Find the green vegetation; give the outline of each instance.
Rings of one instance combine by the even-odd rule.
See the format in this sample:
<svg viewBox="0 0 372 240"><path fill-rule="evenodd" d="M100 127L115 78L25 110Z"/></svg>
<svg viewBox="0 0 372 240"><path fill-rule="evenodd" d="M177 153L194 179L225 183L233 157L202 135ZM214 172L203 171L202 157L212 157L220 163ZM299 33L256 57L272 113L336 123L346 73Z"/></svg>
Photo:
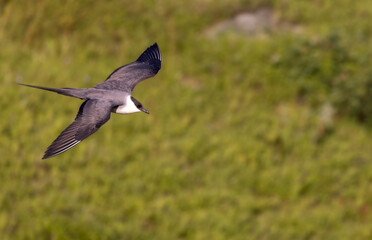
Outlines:
<svg viewBox="0 0 372 240"><path fill-rule="evenodd" d="M372 6L369 0L310 1L238 0L215 1L203 0L177 1L19 1L0 1L0 112L0 236L2 240L29 239L249 239L372 239L372 67ZM55 158L41 160L44 149L74 118L81 101L44 91L18 86L15 82L54 87L89 87L104 80L116 67L132 61L152 42L158 42L163 56L163 66L157 76L138 85L133 94L152 114L113 115L110 121L80 145ZM243 12L252 12L263 8L271 10L278 28L249 35L232 30L208 38L205 33L212 26Z"/></svg>

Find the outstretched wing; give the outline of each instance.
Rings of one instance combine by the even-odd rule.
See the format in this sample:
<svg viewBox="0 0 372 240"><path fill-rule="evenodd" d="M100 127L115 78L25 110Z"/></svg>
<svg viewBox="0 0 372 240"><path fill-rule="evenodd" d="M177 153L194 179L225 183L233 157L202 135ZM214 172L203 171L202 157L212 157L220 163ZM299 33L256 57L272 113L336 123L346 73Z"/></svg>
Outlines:
<svg viewBox="0 0 372 240"><path fill-rule="evenodd" d="M113 90L132 91L137 84L142 81L148 78L155 76L161 67L161 54L157 42L144 51L141 55L136 61L118 68L114 72L110 74L106 81L96 85L95 88L97 88Z"/></svg>
<svg viewBox="0 0 372 240"><path fill-rule="evenodd" d="M74 122L65 129L52 143L47 149L43 157L43 159L49 158L55 156L64 152L73 147L89 136L95 132L105 123L110 119L110 115L112 107L113 107L111 103L107 101L93 100L86 100L80 107L77 115Z"/></svg>

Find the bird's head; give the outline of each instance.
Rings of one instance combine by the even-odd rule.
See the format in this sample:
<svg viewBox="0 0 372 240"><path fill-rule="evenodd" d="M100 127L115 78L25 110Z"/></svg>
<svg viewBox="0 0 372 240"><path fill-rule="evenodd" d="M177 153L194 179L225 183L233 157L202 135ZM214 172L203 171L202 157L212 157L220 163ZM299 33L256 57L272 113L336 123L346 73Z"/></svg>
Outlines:
<svg viewBox="0 0 372 240"><path fill-rule="evenodd" d="M136 107L141 111L147 114L149 114L149 111L143 107L143 106L138 100L131 96L131 99Z"/></svg>

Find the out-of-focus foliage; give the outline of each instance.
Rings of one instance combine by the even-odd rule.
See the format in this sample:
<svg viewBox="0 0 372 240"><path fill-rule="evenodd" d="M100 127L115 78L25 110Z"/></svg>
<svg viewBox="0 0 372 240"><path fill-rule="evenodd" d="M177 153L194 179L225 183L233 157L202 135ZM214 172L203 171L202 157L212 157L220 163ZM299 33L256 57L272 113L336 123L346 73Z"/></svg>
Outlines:
<svg viewBox="0 0 372 240"><path fill-rule="evenodd" d="M372 53L370 49L359 49L354 45L366 45L371 35L366 33L347 44L341 41L351 41L345 36L343 37L339 34L333 32L321 39L295 39L290 45L290 47L286 47L283 52L274 58L274 62L280 69L285 70L289 79L293 79L293 81L299 88L298 93L300 98L304 97L315 98L316 102L329 101L336 107L338 112L350 115L360 122L371 125L372 107L372 76L372 71L370 65L372 57ZM313 90L323 89L323 94L313 94Z"/></svg>
<svg viewBox="0 0 372 240"><path fill-rule="evenodd" d="M215 1L206 0L176 1L38 1L0 1L0 133L0 239L254 239L372 239L372 202L371 67L372 4L367 0L314 1L253 1L237 0ZM111 120L85 141L62 155L44 161L40 159L47 146L74 118L81 101L48 92L19 86L16 82L45 86L86 88L102 81L116 68L132 61L153 42L157 42L162 52L163 66L155 78L144 81L135 88L133 94L152 114L112 115ZM262 9L270 13L273 21L269 28L246 35L233 27L214 35L206 34L213 27L244 12L254 13Z"/></svg>

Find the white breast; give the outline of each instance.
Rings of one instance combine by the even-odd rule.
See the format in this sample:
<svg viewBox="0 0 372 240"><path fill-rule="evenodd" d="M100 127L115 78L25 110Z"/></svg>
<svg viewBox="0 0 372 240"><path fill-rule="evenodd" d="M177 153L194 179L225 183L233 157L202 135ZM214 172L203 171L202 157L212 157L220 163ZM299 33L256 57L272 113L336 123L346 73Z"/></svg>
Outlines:
<svg viewBox="0 0 372 240"><path fill-rule="evenodd" d="M126 104L124 105L120 105L116 108L115 113L124 114L128 114L137 112L141 112L140 111L135 105L132 100L130 95L128 95L126 100Z"/></svg>

